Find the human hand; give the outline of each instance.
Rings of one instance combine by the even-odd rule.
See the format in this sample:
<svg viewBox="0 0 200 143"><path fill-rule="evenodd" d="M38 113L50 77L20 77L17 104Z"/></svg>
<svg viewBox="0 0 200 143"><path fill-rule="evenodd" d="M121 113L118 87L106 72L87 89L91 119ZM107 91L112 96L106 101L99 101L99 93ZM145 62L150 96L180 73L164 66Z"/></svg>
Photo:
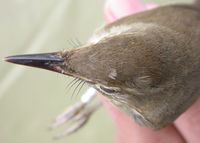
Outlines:
<svg viewBox="0 0 200 143"><path fill-rule="evenodd" d="M158 131L153 130L148 128L142 127L138 125L134 122L126 115L110 104L107 99L103 98L104 103L111 116L116 124L117 132L117 143L186 143L184 142L193 143L199 143L200 141L200 99L194 103L195 104L191 107L176 120L173 124L168 126L165 128ZM111 22L126 15L127 15L153 8L157 6L156 4L145 5L142 1L138 0L107 0L105 8L105 17L107 22Z"/></svg>

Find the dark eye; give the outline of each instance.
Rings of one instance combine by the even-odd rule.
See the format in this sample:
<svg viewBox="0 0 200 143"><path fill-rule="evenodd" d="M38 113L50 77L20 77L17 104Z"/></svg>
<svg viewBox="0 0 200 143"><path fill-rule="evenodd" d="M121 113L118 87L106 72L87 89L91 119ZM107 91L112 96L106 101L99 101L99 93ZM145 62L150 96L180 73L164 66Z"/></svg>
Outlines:
<svg viewBox="0 0 200 143"><path fill-rule="evenodd" d="M109 94L114 93L115 93L119 91L119 89L111 88L100 86L100 89L105 92L107 93L111 93Z"/></svg>

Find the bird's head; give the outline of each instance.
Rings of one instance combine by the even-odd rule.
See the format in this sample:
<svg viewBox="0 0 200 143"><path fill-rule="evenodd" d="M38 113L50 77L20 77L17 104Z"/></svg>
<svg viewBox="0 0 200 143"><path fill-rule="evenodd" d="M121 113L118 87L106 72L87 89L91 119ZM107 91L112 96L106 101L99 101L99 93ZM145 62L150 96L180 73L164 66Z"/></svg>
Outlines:
<svg viewBox="0 0 200 143"><path fill-rule="evenodd" d="M189 64L184 62L185 59L190 60L191 57L183 56L182 47L182 42L180 36L170 30L154 25L142 25L139 23L134 26L128 27L118 26L120 27L115 27L96 35L88 43L77 49L63 51L51 53L41 54L24 55L12 56L5 58L6 61L18 64L46 69L78 78L87 82L104 95L111 99L113 103L122 108L139 123L154 128L160 128L172 121L181 113L186 106L180 106L186 103L188 99L184 94L192 94L190 90L183 89L190 85L191 80L187 80L195 76L190 73ZM193 88L197 87L192 84Z"/></svg>

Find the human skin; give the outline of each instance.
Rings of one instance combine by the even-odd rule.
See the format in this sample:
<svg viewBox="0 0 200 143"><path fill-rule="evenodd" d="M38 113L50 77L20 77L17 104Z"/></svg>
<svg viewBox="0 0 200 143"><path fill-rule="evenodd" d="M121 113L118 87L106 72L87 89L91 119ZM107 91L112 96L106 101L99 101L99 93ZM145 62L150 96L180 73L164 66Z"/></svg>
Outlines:
<svg viewBox="0 0 200 143"><path fill-rule="evenodd" d="M117 134L116 137L116 142L119 143L187 143L200 143L200 98L185 112L172 124L160 130L155 130L143 127L142 127L137 124L125 114L109 103L108 100L102 97L104 103L106 108L110 114L116 125ZM105 7L105 18L108 23L127 15L139 12L156 7L156 4L149 4L145 5L142 1L138 0L107 0Z"/></svg>

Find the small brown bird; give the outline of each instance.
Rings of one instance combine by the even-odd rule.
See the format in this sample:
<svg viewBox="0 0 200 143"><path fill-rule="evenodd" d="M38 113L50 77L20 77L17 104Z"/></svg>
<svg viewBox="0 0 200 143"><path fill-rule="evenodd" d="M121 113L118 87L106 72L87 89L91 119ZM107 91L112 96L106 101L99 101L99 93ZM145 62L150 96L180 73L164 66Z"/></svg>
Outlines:
<svg viewBox="0 0 200 143"><path fill-rule="evenodd" d="M152 128L160 129L172 122L192 104L200 96L200 6L196 4L189 5L174 5L164 6L151 10L129 16L116 21L106 26L95 34L86 44L77 49L52 53L43 54L23 55L6 57L5 60L13 63L42 68L75 77L88 83L104 95L109 98L111 102L122 109L140 124Z"/></svg>

